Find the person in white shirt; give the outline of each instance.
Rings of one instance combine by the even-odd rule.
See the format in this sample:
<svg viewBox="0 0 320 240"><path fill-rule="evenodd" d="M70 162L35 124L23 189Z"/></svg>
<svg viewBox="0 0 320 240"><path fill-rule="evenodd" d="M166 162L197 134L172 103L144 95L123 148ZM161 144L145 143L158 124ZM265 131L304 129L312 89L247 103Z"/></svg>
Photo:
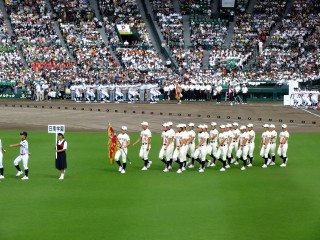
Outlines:
<svg viewBox="0 0 320 240"><path fill-rule="evenodd" d="M173 161L173 157L174 147L175 149L174 144L174 140L175 132L172 127L173 127L173 123L170 121L166 123L168 124L168 130L170 133L170 135L172 139L168 149L170 153L168 153L170 156L170 164L169 169L173 168L172 167Z"/></svg>
<svg viewBox="0 0 320 240"><path fill-rule="evenodd" d="M101 103L111 102L109 100L109 98L108 87L106 83L103 83L101 87Z"/></svg>
<svg viewBox="0 0 320 240"><path fill-rule="evenodd" d="M216 92L216 96L217 104L220 104L221 102L222 95L222 91L223 89L221 85L218 85L215 90Z"/></svg>
<svg viewBox="0 0 320 240"><path fill-rule="evenodd" d="M194 130L194 123L190 123L188 124L189 128L188 135L189 135L188 146L188 151L187 155L188 159L188 164L191 164L190 167L193 163L194 165L194 159L193 157L195 149L195 138L196 134Z"/></svg>
<svg viewBox="0 0 320 240"><path fill-rule="evenodd" d="M240 131L238 127L239 126L238 123L234 122L232 125L233 129L231 130L232 134L231 135L232 137L229 149L228 150L228 164L233 163L236 165L238 165L238 160L236 156L238 151L238 145L240 133ZM234 157L232 153L233 149L235 150L235 155Z"/></svg>
<svg viewBox="0 0 320 240"><path fill-rule="evenodd" d="M270 138L271 136L269 130L269 125L267 124L265 124L263 125L264 131L262 134L261 140L260 143L260 155L264 160L264 166L263 164L262 168L267 168L268 162L270 163L271 159L269 162L268 157L268 156L270 149Z"/></svg>
<svg viewBox="0 0 320 240"><path fill-rule="evenodd" d="M249 162L248 167L252 167L253 161L254 160L253 156L255 145L255 133L253 129L253 124L249 123L247 126L248 130L248 150Z"/></svg>
<svg viewBox="0 0 320 240"><path fill-rule="evenodd" d="M201 125L197 127L200 129L201 127L201 130L199 130L198 141L198 145L197 143L196 148L194 156L195 160L199 162L200 163L200 167L199 172L204 172L206 159L207 151L207 142L209 138L209 135L206 130L207 128L207 126L205 125Z"/></svg>
<svg viewBox="0 0 320 240"><path fill-rule="evenodd" d="M196 161L200 163L201 165L201 162L199 158L201 152L200 151L199 146L197 149L197 145L198 147L200 142L201 136L201 134L203 130L203 126L201 125L202 124L198 125L197 129L198 131L197 136L197 140L198 144L195 146L195 150L192 156L192 161L190 166L189 164L189 168L194 168L194 161Z"/></svg>
<svg viewBox="0 0 320 240"><path fill-rule="evenodd" d="M24 170L25 172L25 176L21 179L23 180L27 180L29 179L28 175L29 171L28 167L29 153L28 141L26 139L28 134L26 133L28 132L22 132L21 134L20 132L21 139L20 143L16 144L11 144L10 147L20 147L20 153L18 157L14 160L14 164L18 172L16 175L17 177L24 173L20 170L19 162L22 161L23 163Z"/></svg>
<svg viewBox="0 0 320 240"><path fill-rule="evenodd" d="M248 89L245 84L242 86L242 102L243 100L242 104L247 104L248 90Z"/></svg>
<svg viewBox="0 0 320 240"><path fill-rule="evenodd" d="M270 155L271 155L268 160L269 163L270 161L270 165L275 165L276 155L276 148L277 132L275 130L275 126L274 124L270 124L269 128L270 136ZM271 161L269 160L271 157Z"/></svg>
<svg viewBox="0 0 320 240"><path fill-rule="evenodd" d="M141 141L142 143L139 153L139 157L144 161L144 167L141 169L144 171L149 169L152 163L152 161L149 161L148 158L151 147L151 140L152 134L150 130L148 128L148 122L145 122L145 121L141 123L142 129L140 136L133 145L134 146Z"/></svg>
<svg viewBox="0 0 320 240"><path fill-rule="evenodd" d="M126 162L128 154L128 150L127 148L130 144L130 138L127 133L127 128L126 126L122 126L121 129L121 133L117 135L117 140L120 146L120 147L115 154L115 160L118 165L119 165L119 169L118 171L122 174L126 173ZM122 160L122 165L120 161L120 160L120 156Z"/></svg>
<svg viewBox="0 0 320 240"><path fill-rule="evenodd" d="M280 166L285 168L288 160L287 156L288 144L289 134L287 130L287 125L285 124L282 125L282 130L279 134L279 140L278 145L279 143L278 150L278 155L283 159L283 163Z"/></svg>
<svg viewBox="0 0 320 240"><path fill-rule="evenodd" d="M238 144L237 151L237 158L241 159L243 162L243 166L241 169L241 170L245 170L247 165L247 157L249 148L248 147L248 141L249 137L247 131L246 133L246 128L245 126L241 126L240 128L239 141L236 143Z"/></svg>
<svg viewBox="0 0 320 240"><path fill-rule="evenodd" d="M231 160L232 145L233 141L232 125L230 124L226 124L225 134L226 134L228 139L227 142L227 163L226 168L230 168ZM231 153L230 151L231 148Z"/></svg>
<svg viewBox="0 0 320 240"><path fill-rule="evenodd" d="M223 167L219 170L221 171L225 171L226 169L227 162L225 161L228 159L226 159L228 148L227 144L228 142L228 136L225 131L226 126L224 125L220 125L220 132L218 136L219 143L218 143L217 147L218 149L216 155L217 161L218 159L221 163L222 161Z"/></svg>
<svg viewBox="0 0 320 240"><path fill-rule="evenodd" d="M182 128L181 124L179 124L175 127L177 127L177 132L176 132L174 137L175 141L175 146L173 154L173 161L177 162L179 165L180 166L181 166L180 157L180 148L181 148L183 143L182 142L182 133L181 135Z"/></svg>
<svg viewBox="0 0 320 240"><path fill-rule="evenodd" d="M217 123L216 122L212 122L211 125L211 129L209 135L210 135L209 142L210 144L208 148L208 155L210 155L213 159L212 164L209 166L215 166L216 162L216 155L218 148L217 150L218 138L219 133L218 130L216 128Z"/></svg>
<svg viewBox="0 0 320 240"><path fill-rule="evenodd" d="M164 170L162 171L167 172L169 171L170 164L171 154L172 149L170 149L172 146L171 141L172 143L173 139L172 133L173 132L169 131L169 127L168 123L165 123L161 126L163 126L163 131L161 135L162 139L162 146L159 155L159 159L163 162L164 162L166 166Z"/></svg>
<svg viewBox="0 0 320 240"><path fill-rule="evenodd" d="M6 150L3 148L1 138L0 140L0 179L4 179L4 174L3 159L3 153L6 153Z"/></svg>

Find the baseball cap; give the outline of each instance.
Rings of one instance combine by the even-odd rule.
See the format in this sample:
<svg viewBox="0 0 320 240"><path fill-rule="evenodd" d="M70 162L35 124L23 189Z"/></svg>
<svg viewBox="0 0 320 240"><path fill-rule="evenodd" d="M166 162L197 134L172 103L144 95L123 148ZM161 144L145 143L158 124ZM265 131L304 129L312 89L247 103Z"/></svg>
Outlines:
<svg viewBox="0 0 320 240"><path fill-rule="evenodd" d="M168 125L171 126L174 124L171 122L167 122Z"/></svg>
<svg viewBox="0 0 320 240"><path fill-rule="evenodd" d="M286 128L285 129L288 127L286 126L288 125L284 124L283 123L282 128Z"/></svg>
<svg viewBox="0 0 320 240"><path fill-rule="evenodd" d="M148 126L148 122L144 121L140 124L143 125Z"/></svg>
<svg viewBox="0 0 320 240"><path fill-rule="evenodd" d="M253 124L250 123L246 126L249 127L253 127Z"/></svg>
<svg viewBox="0 0 320 240"><path fill-rule="evenodd" d="M208 126L206 125L202 125L202 128L206 128L207 130Z"/></svg>
<svg viewBox="0 0 320 240"><path fill-rule="evenodd" d="M227 124L226 126L227 128L231 128L233 126L231 124Z"/></svg>
<svg viewBox="0 0 320 240"><path fill-rule="evenodd" d="M275 125L274 124L270 124L269 127L271 128L275 128Z"/></svg>
<svg viewBox="0 0 320 240"><path fill-rule="evenodd" d="M122 126L121 129L123 130L127 130L127 127L126 126Z"/></svg>
<svg viewBox="0 0 320 240"><path fill-rule="evenodd" d="M185 128L186 128L187 125L186 124L182 124L182 127Z"/></svg>
<svg viewBox="0 0 320 240"><path fill-rule="evenodd" d="M203 125L199 124L201 125L198 125L198 128L203 128Z"/></svg>
<svg viewBox="0 0 320 240"><path fill-rule="evenodd" d="M164 127L168 127L169 126L168 123L163 123L162 126Z"/></svg>
<svg viewBox="0 0 320 240"><path fill-rule="evenodd" d="M181 128L182 126L182 124L177 124L176 126L177 128Z"/></svg>
<svg viewBox="0 0 320 240"><path fill-rule="evenodd" d="M238 124L239 123L235 122L231 124L234 126L238 126Z"/></svg>
<svg viewBox="0 0 320 240"><path fill-rule="evenodd" d="M194 123L189 123L188 126L193 127L194 127Z"/></svg>
<svg viewBox="0 0 320 240"><path fill-rule="evenodd" d="M219 127L223 129L227 127L224 125L219 125L221 126Z"/></svg>
<svg viewBox="0 0 320 240"><path fill-rule="evenodd" d="M22 135L23 135L27 137L28 133L27 135L27 132L24 131L19 134Z"/></svg>
<svg viewBox="0 0 320 240"><path fill-rule="evenodd" d="M245 130L246 128L246 126L242 125L240 128L240 130Z"/></svg>
<svg viewBox="0 0 320 240"><path fill-rule="evenodd" d="M216 126L218 124L215 122L211 122L211 126Z"/></svg>
<svg viewBox="0 0 320 240"><path fill-rule="evenodd" d="M263 127L265 128L269 128L269 125L268 124L264 124Z"/></svg>

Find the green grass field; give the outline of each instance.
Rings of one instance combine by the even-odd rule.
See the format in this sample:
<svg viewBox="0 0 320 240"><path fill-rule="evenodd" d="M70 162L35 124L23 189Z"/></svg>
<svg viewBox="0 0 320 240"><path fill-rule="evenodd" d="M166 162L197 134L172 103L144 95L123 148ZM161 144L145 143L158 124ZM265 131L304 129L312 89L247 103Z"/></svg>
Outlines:
<svg viewBox="0 0 320 240"><path fill-rule="evenodd" d="M160 135L154 135L152 141L151 158L153 165L149 171L141 171L142 161L137 157L139 146L129 147L129 155L133 163L128 165L126 174L118 174L116 165L110 165L106 157L106 133L66 133L68 144L68 168L65 181L58 181L59 173L54 167L54 135L42 132L30 132L28 138L30 150L32 154L29 164L30 172L30 181L23 181L15 177L16 171L13 165L13 160L18 154L18 148L9 148L8 144L20 142L19 132L1 131L1 139L8 152L4 155L5 179L0 182L0 240L69 239L149 239L240 239L254 239L267 240L294 239L315 240L320 239L320 164L319 157L314 154L318 152L319 134L291 134L288 153L289 160L287 168L281 168L277 165L262 169L262 161L256 148L255 166L245 171L240 171L239 166L233 166L225 172L219 172L220 163L214 168L207 168L203 174L197 172L196 168L179 175L175 172L163 173L163 164L157 159L160 148ZM137 138L138 134L130 134L132 142Z"/></svg>

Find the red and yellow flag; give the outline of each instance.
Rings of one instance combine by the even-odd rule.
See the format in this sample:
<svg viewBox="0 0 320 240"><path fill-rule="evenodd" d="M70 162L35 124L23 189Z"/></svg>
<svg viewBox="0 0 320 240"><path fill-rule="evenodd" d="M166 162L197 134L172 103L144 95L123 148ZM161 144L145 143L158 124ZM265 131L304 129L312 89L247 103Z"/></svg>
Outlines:
<svg viewBox="0 0 320 240"><path fill-rule="evenodd" d="M108 126L108 137L109 135L108 144L108 151L110 163L113 164L114 162L114 160L115 154L120 147L118 141L117 142L117 137L110 123Z"/></svg>

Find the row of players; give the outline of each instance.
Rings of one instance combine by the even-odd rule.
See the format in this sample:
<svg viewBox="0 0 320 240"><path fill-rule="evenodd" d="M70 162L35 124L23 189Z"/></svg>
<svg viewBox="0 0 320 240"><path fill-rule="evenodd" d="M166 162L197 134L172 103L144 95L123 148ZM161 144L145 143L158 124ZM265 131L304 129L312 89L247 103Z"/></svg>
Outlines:
<svg viewBox="0 0 320 240"><path fill-rule="evenodd" d="M316 110L318 108L318 104L319 94L318 88L314 87L310 92L307 88L302 89L304 90L299 90L298 88L294 88L294 90L291 95L291 99L293 99L293 107L297 108L298 107L302 107L306 109L307 109L310 107Z"/></svg>
<svg viewBox="0 0 320 240"><path fill-rule="evenodd" d="M197 135L194 129L194 123L188 123L188 131L186 124L177 124L175 133L172 122L163 123L162 142L162 146L159 154L159 158L165 165L164 172L168 172L171 169L174 162L178 163L179 167L176 173L181 173L188 168L194 168L195 161L200 164L199 172L204 172L206 167L214 167L218 159L222 164L220 171L225 171L233 163L238 166L240 159L243 163L242 170L252 166L254 158L253 157L255 146L255 132L251 123L246 126L243 125L239 127L239 123L228 124L219 126L220 131L218 131L216 122L212 122L208 132L208 125L201 125L197 126ZM266 168L270 165L275 165L277 140L277 133L273 124L263 124L264 131L260 143L260 156L265 160L262 168ZM133 146L141 141L142 143L139 153L139 157L145 162L142 170L148 170L152 163L148 158L151 147L151 139L152 135L147 122L141 122L142 130L139 137L133 144ZM127 133L127 126L122 126L122 131L117 137L120 146L115 155L115 160L119 167L119 172L125 173L128 150L127 148L130 144L130 138ZM287 124L282 124L282 130L279 134L277 154L283 159L281 166L285 168L288 160L287 154L289 134L287 130ZM211 156L212 160L206 159Z"/></svg>

